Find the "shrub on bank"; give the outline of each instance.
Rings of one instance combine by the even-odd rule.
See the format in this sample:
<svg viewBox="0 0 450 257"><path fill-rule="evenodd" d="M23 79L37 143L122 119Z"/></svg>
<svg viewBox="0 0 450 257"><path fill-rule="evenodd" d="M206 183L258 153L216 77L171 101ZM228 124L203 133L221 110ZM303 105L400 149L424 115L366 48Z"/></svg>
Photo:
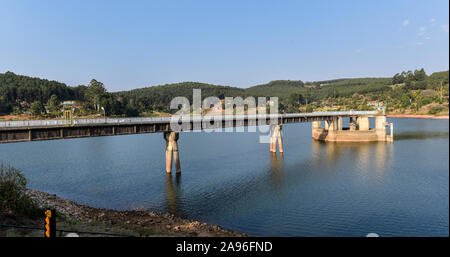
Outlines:
<svg viewBox="0 0 450 257"><path fill-rule="evenodd" d="M445 107L437 105L438 106L432 106L429 111L429 114L434 115L438 114L445 111L446 109Z"/></svg>
<svg viewBox="0 0 450 257"><path fill-rule="evenodd" d="M42 215L42 212L28 195L26 195L26 188L27 180L19 170L11 166L2 164L0 161L0 212L5 213L16 214L20 214L30 216Z"/></svg>

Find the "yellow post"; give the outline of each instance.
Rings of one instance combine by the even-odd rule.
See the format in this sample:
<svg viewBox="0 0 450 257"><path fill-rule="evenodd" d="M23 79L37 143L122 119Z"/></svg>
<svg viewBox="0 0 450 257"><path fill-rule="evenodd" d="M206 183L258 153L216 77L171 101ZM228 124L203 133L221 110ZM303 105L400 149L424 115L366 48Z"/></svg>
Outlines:
<svg viewBox="0 0 450 257"><path fill-rule="evenodd" d="M65 109L63 113L63 119L67 122L69 123L64 125L68 126L72 126L73 124L73 111L70 109Z"/></svg>

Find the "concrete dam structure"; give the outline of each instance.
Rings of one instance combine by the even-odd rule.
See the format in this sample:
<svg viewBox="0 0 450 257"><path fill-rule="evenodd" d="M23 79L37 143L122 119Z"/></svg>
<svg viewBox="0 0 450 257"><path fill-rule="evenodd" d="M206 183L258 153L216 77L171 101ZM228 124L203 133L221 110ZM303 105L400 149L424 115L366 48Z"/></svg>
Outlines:
<svg viewBox="0 0 450 257"><path fill-rule="evenodd" d="M378 115L373 117L369 116L360 116L350 117L349 127L343 128L343 117L337 117L331 120L324 121L326 127L322 127L321 121L312 121L312 138L316 140L331 142L367 142L380 141L393 142L393 123L386 122L386 115ZM375 118L375 128L370 128L370 118ZM390 128L390 133L388 136L386 127Z"/></svg>

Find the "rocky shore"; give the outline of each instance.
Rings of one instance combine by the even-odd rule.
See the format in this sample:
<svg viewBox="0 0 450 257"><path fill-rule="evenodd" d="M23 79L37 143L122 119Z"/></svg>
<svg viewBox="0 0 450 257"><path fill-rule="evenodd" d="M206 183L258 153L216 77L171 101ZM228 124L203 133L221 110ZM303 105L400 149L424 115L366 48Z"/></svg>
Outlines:
<svg viewBox="0 0 450 257"><path fill-rule="evenodd" d="M104 230L108 232L120 230L136 235L145 234L149 236L186 236L191 237L193 236L206 237L212 236L217 237L234 237L249 236L244 234L224 229L218 226L185 219L178 217L168 213L159 213L150 211L120 211L90 207L76 203L70 200L61 198L53 194L28 189L27 194L42 208L51 208L55 209L60 218L60 222L61 226L65 225L66 227L70 224L82 225L83 229L94 228L98 232Z"/></svg>

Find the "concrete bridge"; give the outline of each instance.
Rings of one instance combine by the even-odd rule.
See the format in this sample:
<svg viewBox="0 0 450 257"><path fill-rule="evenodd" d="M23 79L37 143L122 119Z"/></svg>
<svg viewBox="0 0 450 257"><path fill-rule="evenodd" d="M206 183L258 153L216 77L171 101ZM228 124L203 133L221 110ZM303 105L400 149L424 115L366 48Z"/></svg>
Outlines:
<svg viewBox="0 0 450 257"><path fill-rule="evenodd" d="M0 121L0 143L27 142L32 141L62 139L104 136L111 136L150 133L163 133L166 144L166 170L169 174L172 169L172 155L178 173L181 170L177 143L180 131L202 130L219 128L270 125L270 152L277 152L277 141L279 152L283 152L283 146L281 130L282 124L312 122L312 136L314 140L332 141L336 142L345 141L357 142L362 141L393 141L393 130L392 123L387 123L385 116L374 111L349 111L345 112L326 112L283 114L204 116L189 116L179 117L174 121L173 117L150 118L109 118L87 119L57 120ZM342 121L347 116L350 120L349 128L343 128ZM375 128L370 128L369 118L375 118ZM386 135L386 126L391 126L391 135ZM170 123L179 125L176 131ZM324 127L320 126L324 122Z"/></svg>

